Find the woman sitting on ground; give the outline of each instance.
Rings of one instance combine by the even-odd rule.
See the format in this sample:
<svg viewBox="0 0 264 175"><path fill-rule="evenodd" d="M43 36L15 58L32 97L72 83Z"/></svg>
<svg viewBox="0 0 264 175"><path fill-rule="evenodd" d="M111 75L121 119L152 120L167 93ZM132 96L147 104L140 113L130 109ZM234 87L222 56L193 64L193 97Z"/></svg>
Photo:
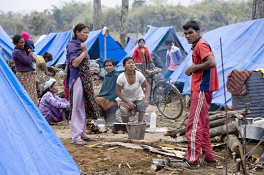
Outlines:
<svg viewBox="0 0 264 175"><path fill-rule="evenodd" d="M123 65L125 69L125 71L118 76L116 84L116 92L117 96L116 101L118 102L119 108L121 114L122 120L125 123L129 122L129 117L131 116L132 112L132 111L139 112L138 118L138 122L142 122L145 114L146 108L149 104L148 102L150 93L150 89L149 85L144 76L141 72L135 70L135 63L133 58L132 57L128 57L123 60ZM145 95L144 93L145 90Z"/></svg>
<svg viewBox="0 0 264 175"><path fill-rule="evenodd" d="M54 73L48 71L48 69L46 63L52 60L52 54L47 52L45 52L42 56L38 55L36 59L37 59L36 62L37 73L38 72L44 71L43 72L46 74L44 75L50 76L54 76Z"/></svg>
<svg viewBox="0 0 264 175"><path fill-rule="evenodd" d="M67 122L65 116L65 111L68 110L69 106L69 102L65 99L59 97L55 94L58 92L58 88L56 82L56 80L52 78L50 78L50 80L45 83L44 90L41 96L41 100L39 105L39 109L42 114L50 124L52 124L63 121L64 126Z"/></svg>
<svg viewBox="0 0 264 175"><path fill-rule="evenodd" d="M52 54L47 52L45 52L42 56L38 55L36 58L36 68L37 72L36 77L36 85L39 99L41 95L41 94L44 90L43 88L46 81L47 81L51 78L48 76L54 76L54 73L48 71L48 69L46 63L52 60Z"/></svg>

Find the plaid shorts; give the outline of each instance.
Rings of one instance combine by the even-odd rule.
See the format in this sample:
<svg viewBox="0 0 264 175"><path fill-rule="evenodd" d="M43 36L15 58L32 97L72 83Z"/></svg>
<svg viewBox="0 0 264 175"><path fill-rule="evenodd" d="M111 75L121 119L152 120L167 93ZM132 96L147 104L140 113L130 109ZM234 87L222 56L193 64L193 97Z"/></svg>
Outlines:
<svg viewBox="0 0 264 175"><path fill-rule="evenodd" d="M128 117L132 115L132 112L145 112L146 110L146 106L145 108L144 103L143 99L141 100L136 100L132 102L137 106L133 109L135 110L130 110L128 104L123 101L121 101L119 105L119 109L121 114L121 117Z"/></svg>

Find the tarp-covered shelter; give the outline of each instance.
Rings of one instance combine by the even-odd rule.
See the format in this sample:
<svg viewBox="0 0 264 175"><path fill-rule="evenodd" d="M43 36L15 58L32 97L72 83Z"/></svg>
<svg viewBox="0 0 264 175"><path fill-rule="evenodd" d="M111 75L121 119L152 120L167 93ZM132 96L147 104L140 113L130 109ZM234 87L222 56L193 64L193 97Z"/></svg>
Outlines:
<svg viewBox="0 0 264 175"><path fill-rule="evenodd" d="M46 64L49 65L49 66L57 64L64 64L66 60L66 47L68 43L71 39L72 34L72 30L69 31L60 33L51 33L49 34L35 45L35 51L37 55L42 55L46 52L52 53L53 59L49 62Z"/></svg>
<svg viewBox="0 0 264 175"><path fill-rule="evenodd" d="M37 40L35 43L36 44L46 37L48 35L41 35Z"/></svg>
<svg viewBox="0 0 264 175"><path fill-rule="evenodd" d="M0 27L0 58L1 58L5 60L10 60L12 56L12 51L14 47L14 44L13 44L11 39L1 26Z"/></svg>
<svg viewBox="0 0 264 175"><path fill-rule="evenodd" d="M63 174L78 175L80 174L80 170L73 159L54 132L46 120L39 111L30 97L6 63L4 59L0 58L0 82L1 86L0 91L0 104L1 108L0 115L0 137L1 141L0 148L0 175L28 175L30 174L35 175L59 175Z"/></svg>
<svg viewBox="0 0 264 175"><path fill-rule="evenodd" d="M66 60L66 47L72 36L72 30L69 31L61 33L52 33L48 35L43 39L37 43L35 47L36 47L35 50L38 55L42 55L46 51L52 54L53 56L53 60L47 63L50 67L50 65L60 64L64 64ZM102 34L102 30L99 30L95 31L90 31L88 39L85 43L87 44L88 52L90 56L91 59L95 59L99 58L104 61L104 35ZM116 62L119 62L126 54L126 53L120 45L109 35L106 38L106 51L107 59L112 59Z"/></svg>
<svg viewBox="0 0 264 175"><path fill-rule="evenodd" d="M147 33L142 37L145 41L145 45L148 49L150 53L152 58L154 61L156 66L162 68L164 73L166 69L165 63L166 55L167 50L163 43L166 39L168 39L174 42L175 46L177 46L181 51L183 56L187 55L186 54L173 28L169 27L150 27ZM126 57L132 56L137 46L138 48L138 44L136 44L119 63L116 68L118 70L122 70L124 69L122 65L122 60Z"/></svg>
<svg viewBox="0 0 264 175"><path fill-rule="evenodd" d="M133 47L134 46L135 38L130 38L124 50L127 54Z"/></svg>
<svg viewBox="0 0 264 175"><path fill-rule="evenodd" d="M188 43L188 42L186 38L182 36L178 36L179 39L184 49L188 54L191 50L192 45Z"/></svg>
<svg viewBox="0 0 264 175"><path fill-rule="evenodd" d="M211 31L204 34L203 37L210 45L214 53L216 60L220 87L220 91L214 93L213 103L225 104L224 95L224 86L222 72L221 54L220 39L221 37L222 41L223 60L225 83L227 80L227 76L231 71L235 69L240 70L244 69L249 70L254 70L264 67L264 34L263 30L264 26L264 19L259 19L230 25L221 27ZM179 81L185 82L184 93L189 93L190 87L190 83L191 77L187 77L184 73L188 65L192 64L191 52L189 52L188 56L171 76L170 78L174 81L178 80ZM231 94L227 91L227 100L228 104L231 104Z"/></svg>

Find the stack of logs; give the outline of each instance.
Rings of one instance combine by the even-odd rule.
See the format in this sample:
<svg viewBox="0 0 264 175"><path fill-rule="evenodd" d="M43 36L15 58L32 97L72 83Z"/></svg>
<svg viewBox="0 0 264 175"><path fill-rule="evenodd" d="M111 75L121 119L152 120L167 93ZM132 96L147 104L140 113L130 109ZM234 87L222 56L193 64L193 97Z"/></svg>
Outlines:
<svg viewBox="0 0 264 175"><path fill-rule="evenodd" d="M238 134L238 120L244 119L245 118L244 116L249 113L249 110L237 110L235 111L223 111L213 112L209 112L210 134L210 137L213 138L217 136L225 136L227 131L228 131L228 134ZM163 135L168 136L175 137L177 142L182 142L187 141L185 135L185 128L186 130L185 126L183 129L177 129L169 130ZM226 127L226 121L228 124L227 123L228 130Z"/></svg>
<svg viewBox="0 0 264 175"><path fill-rule="evenodd" d="M239 128L238 121L241 120L245 120L245 116L251 112L248 110L238 110L234 111L209 112L210 133L210 136L211 140L218 137L219 138L225 142L230 149L233 155L237 155L235 156L241 158L241 163L244 174L246 171L246 162L245 157L243 151L243 147L239 140L238 141L237 136L239 132ZM187 142L187 140L185 136L185 128L181 129L176 129L167 131L164 135L167 136L175 137L176 138L176 142ZM227 123L227 128L226 125L226 121Z"/></svg>

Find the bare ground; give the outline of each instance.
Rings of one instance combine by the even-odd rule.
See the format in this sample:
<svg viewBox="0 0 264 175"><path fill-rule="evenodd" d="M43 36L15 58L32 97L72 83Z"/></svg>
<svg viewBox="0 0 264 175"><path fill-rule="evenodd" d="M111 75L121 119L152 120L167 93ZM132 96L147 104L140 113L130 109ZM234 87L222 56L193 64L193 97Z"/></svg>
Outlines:
<svg viewBox="0 0 264 175"><path fill-rule="evenodd" d="M152 159L154 158L163 159L167 157L161 156L156 154L147 152L143 150L132 149L121 146L102 146L101 143L126 140L128 137L127 133L123 133L115 134L111 133L93 134L88 135L93 139L86 143L89 145L83 146L78 146L70 144L71 140L71 136L69 126L54 125L53 128L69 152L80 168L84 175L93 174L155 174L174 174L195 175L199 174L204 175L221 175L225 174L225 163L223 158L225 157L225 147L216 147L214 150L217 157L216 157L219 162L217 168L213 167L199 167L199 169L193 170L179 168L172 171L165 170L163 169L157 172L151 171ZM146 133L144 139L147 140L160 139L162 142L177 146L187 147L187 144L176 144L173 138L163 136L163 133ZM176 127L180 121L184 118L184 115L176 121L168 120L161 116L157 116L157 125L160 127ZM232 158L228 156L228 167L231 167L233 165ZM168 157L175 162L182 160L180 159L176 159L172 157ZM264 173L259 170L253 174L257 174L259 175ZM150 107L150 113L156 107Z"/></svg>
<svg viewBox="0 0 264 175"><path fill-rule="evenodd" d="M86 146L78 146L71 144L71 135L69 126L53 125L52 127L79 167L84 175L93 174L99 174L108 175L117 174L115 175L124 174L128 175L133 174L166 174L203 175L221 175L225 174L225 163L224 159L225 155L225 147L215 147L214 149L217 160L219 162L217 167L199 167L199 169L193 170L179 168L171 170L167 170L163 169L157 172L151 171L152 159L154 158L163 159L167 157L147 152L143 150L128 148L121 146L102 146L101 144L106 142L123 141L128 139L128 133L122 133L116 134L109 132L110 133L94 134L88 134L93 139L88 142ZM160 115L155 106L149 106L147 109L147 115L144 117L148 124L151 111L156 111L158 115L157 118L157 127L176 128L188 112L185 110L182 116L176 120L169 120ZM161 142L186 148L188 144L176 144L174 139L170 137L166 137L161 133L146 133L144 140L160 139ZM230 168L233 164L232 158L228 156L227 158L229 174L231 175ZM264 171L258 170L250 174L264 175ZM182 160L170 157L171 161L176 162ZM101 88L98 85L95 90Z"/></svg>

